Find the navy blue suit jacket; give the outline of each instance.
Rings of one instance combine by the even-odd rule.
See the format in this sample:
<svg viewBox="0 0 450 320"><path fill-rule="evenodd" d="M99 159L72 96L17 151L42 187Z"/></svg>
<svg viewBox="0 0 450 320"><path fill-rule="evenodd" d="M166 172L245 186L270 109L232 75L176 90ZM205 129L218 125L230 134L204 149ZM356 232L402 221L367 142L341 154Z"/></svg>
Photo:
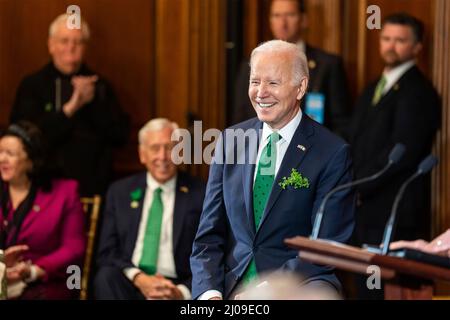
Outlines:
<svg viewBox="0 0 450 320"><path fill-rule="evenodd" d="M306 236L311 235L313 220L322 200L330 189L352 180L350 149L348 144L325 128L304 115L289 145L280 167L259 227L256 232L253 215L252 191L255 163L259 142L246 145L244 155L247 161L243 164L231 163L241 156L227 139L226 130L216 148L215 162L211 165L203 210L191 257L192 281L192 297L196 298L207 290L218 290L227 298L241 279L250 261L254 258L258 272L282 269L298 272L308 281L322 279L340 288L339 282L335 276L331 267L310 264L299 259L297 250L288 247L283 243L284 239L299 235ZM341 242L347 242L353 232L355 199L353 190L345 190L335 194L328 202L319 238L331 239ZM310 187L295 189L290 186L283 191L278 184L282 178L290 175L292 168L296 168L301 174L309 180ZM246 130L251 129L258 130L262 129L262 123L256 117L229 128ZM218 161L221 148L225 148L223 162Z"/></svg>
<svg viewBox="0 0 450 320"><path fill-rule="evenodd" d="M106 207L104 212L99 245L97 262L99 267L104 266L115 266L121 269L129 267L135 267L132 263L132 257L138 233L146 187L146 171L113 183L107 192ZM197 229L205 192L205 187L203 182L190 176L185 173L179 172L177 177L173 224L173 247L177 278L172 280L177 284L183 284L191 288L191 274L189 262L193 242ZM138 188L142 190L142 196L139 201L139 206L134 208L130 205L132 200L130 194Z"/></svg>

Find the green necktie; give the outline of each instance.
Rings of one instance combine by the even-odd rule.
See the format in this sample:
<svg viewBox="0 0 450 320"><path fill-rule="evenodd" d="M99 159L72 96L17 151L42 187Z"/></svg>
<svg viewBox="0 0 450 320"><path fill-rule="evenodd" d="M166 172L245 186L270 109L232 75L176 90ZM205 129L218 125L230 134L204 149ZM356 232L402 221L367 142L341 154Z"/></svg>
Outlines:
<svg viewBox="0 0 450 320"><path fill-rule="evenodd" d="M153 196L153 200L149 212L145 234L144 239L142 255L139 265L139 268L147 274L152 275L156 273L160 239L162 218L163 214L163 205L161 197L162 188L158 188L154 190Z"/></svg>
<svg viewBox="0 0 450 320"><path fill-rule="evenodd" d="M262 152L258 163L257 172L253 188L253 197L254 219L256 230L258 229L265 208L274 182L276 161L276 144L281 137L278 133L272 133L269 137L268 143L267 143ZM256 265L254 259L252 259L243 277L243 280L245 284L257 277Z"/></svg>
<svg viewBox="0 0 450 320"><path fill-rule="evenodd" d="M372 105L375 106L380 100L382 96L384 88L386 84L387 80L385 76L383 75L379 81L375 89L375 92L372 101Z"/></svg>

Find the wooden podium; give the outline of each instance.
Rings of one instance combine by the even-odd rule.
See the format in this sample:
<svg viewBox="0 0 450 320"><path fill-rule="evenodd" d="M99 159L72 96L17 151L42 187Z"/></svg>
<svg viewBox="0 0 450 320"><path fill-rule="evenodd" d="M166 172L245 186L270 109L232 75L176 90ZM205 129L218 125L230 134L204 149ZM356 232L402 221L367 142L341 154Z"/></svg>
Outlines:
<svg viewBox="0 0 450 320"><path fill-rule="evenodd" d="M385 282L385 299L388 300L432 299L434 281L439 280L450 281L450 269L436 266L421 262L389 256L385 256L369 252L363 249L331 241L318 239L314 240L304 237L297 236L284 241L288 246L299 250L299 255L301 259L313 263L333 266L338 269L367 275L367 267L371 265L375 265L379 267L381 271L381 277Z"/></svg>

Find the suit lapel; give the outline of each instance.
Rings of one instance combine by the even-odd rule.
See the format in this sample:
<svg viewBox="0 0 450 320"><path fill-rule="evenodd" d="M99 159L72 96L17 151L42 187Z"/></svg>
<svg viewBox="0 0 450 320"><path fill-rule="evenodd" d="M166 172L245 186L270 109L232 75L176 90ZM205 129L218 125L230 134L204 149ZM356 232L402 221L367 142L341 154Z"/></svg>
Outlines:
<svg viewBox="0 0 450 320"><path fill-rule="evenodd" d="M128 245L129 250L128 251L132 256L135 244L136 243L141 219L145 195L147 187L146 177L146 173L144 172L138 176L136 182L125 195L126 196L125 203L127 203L127 212L124 213L130 221L130 235ZM136 207L132 204L131 193L139 189L142 190L142 195L138 201L138 206Z"/></svg>
<svg viewBox="0 0 450 320"><path fill-rule="evenodd" d="M243 172L242 174L242 178L244 193L244 197L249 228L253 234L255 232L255 228L253 206L253 180L256 164L258 149L261 138L262 128L262 122L258 121L252 129L256 130L258 137L258 141L256 145L249 144L248 153L248 159L242 167Z"/></svg>
<svg viewBox="0 0 450 320"><path fill-rule="evenodd" d="M398 80L387 93L381 97L379 101L375 106L376 107L381 107L385 104L387 104L394 96L395 98L396 93L400 87L399 82Z"/></svg>
<svg viewBox="0 0 450 320"><path fill-rule="evenodd" d="M175 253L180 239L183 227L185 214L187 206L188 206L189 190L186 179L182 173L178 173L177 182L176 181L175 200L173 218L173 249Z"/></svg>
<svg viewBox="0 0 450 320"><path fill-rule="evenodd" d="M412 74L418 71L418 70L417 66L413 66L405 72L390 89L386 94L382 96L380 100L376 106L386 104L393 98L394 98L401 87L408 79L411 75ZM374 90L373 93L374 95L375 88L374 86Z"/></svg>
<svg viewBox="0 0 450 320"><path fill-rule="evenodd" d="M293 168L298 168L312 145L312 142L308 139L313 133L313 129L311 125L311 120L303 113L302 119L287 149L277 174L275 178L274 182L260 225L259 230L279 197L282 190L278 184L282 177L289 177ZM299 146L303 146L305 148L299 148Z"/></svg>

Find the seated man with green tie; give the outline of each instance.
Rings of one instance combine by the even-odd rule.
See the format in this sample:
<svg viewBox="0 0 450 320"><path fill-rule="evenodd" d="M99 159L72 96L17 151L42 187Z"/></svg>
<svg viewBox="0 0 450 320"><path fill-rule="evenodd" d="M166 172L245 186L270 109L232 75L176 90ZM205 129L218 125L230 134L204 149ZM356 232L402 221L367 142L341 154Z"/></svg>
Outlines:
<svg viewBox="0 0 450 320"><path fill-rule="evenodd" d="M148 170L111 184L107 195L98 251L98 269L94 281L94 293L96 299L190 299L191 277L189 259L201 212L205 189L202 182L178 170L171 158L171 152L174 144L171 140L171 134L179 127L168 119L159 118L149 121L139 132L139 157L141 162Z"/></svg>

